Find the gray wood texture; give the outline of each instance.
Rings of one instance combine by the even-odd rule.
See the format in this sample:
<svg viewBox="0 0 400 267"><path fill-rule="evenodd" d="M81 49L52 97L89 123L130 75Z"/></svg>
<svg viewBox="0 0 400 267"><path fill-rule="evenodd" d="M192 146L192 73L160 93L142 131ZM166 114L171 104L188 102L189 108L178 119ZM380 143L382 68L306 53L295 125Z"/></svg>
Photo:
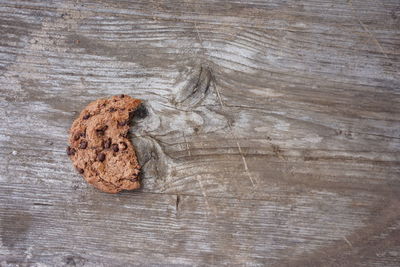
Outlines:
<svg viewBox="0 0 400 267"><path fill-rule="evenodd" d="M0 0L0 266L112 266L145 265L350 266L400 266L400 2L396 0L295 1L215 0L105 1L38 0L24 1ZM94 99L122 93L144 99L148 116L135 119L132 136L143 170L143 188L138 191L111 195L100 192L85 183L73 168L65 152L69 127L79 111Z"/></svg>

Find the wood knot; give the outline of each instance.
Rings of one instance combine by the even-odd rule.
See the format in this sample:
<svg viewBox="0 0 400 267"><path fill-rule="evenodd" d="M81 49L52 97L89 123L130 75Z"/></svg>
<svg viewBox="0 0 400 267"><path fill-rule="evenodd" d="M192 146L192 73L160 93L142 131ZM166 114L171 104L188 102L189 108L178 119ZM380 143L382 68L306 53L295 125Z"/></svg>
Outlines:
<svg viewBox="0 0 400 267"><path fill-rule="evenodd" d="M193 73L185 85L178 93L173 102L177 105L184 106L194 106L202 102L206 97L209 92L209 90L213 77L211 69L208 67L201 66L198 70Z"/></svg>

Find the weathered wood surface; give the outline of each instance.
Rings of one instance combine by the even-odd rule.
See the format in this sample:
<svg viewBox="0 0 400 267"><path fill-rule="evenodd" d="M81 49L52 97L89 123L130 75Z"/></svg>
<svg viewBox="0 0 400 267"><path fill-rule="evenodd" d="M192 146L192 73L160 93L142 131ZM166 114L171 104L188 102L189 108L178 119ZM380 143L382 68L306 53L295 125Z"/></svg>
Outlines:
<svg viewBox="0 0 400 267"><path fill-rule="evenodd" d="M57 0L15 1L0 0L0 266L133 265L138 264L348 266L400 266L400 4L399 0L301 1L110 1L106 0L72 1ZM115 195L104 194L87 185L75 171L65 153L68 130L77 112L92 100L120 93L128 94L145 100L149 116L137 119L132 130L143 170L143 190Z"/></svg>

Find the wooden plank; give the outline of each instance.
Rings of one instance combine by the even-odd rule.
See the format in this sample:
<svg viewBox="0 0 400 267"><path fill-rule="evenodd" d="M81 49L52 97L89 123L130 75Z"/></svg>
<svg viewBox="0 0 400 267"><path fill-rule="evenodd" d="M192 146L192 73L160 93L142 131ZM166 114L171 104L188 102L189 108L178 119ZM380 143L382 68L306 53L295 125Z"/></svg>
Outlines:
<svg viewBox="0 0 400 267"><path fill-rule="evenodd" d="M0 264L82 265L173 264L204 265L285 265L398 266L400 259L400 154L399 3L395 1L246 1L77 1L1 1L0 6L0 236ZM74 171L65 153L68 130L77 113L93 99L122 93L144 99L148 115L137 119L132 129L133 137L143 169L143 190L108 196L87 185Z"/></svg>
<svg viewBox="0 0 400 267"><path fill-rule="evenodd" d="M359 240L350 234L354 228L365 228L373 235L375 230L365 224L366 218L376 220L376 216L371 216L367 207L378 199L372 194L364 193L358 196L339 197L329 192L314 192L308 196L296 195L285 195L267 200L247 200L228 198L205 198L197 196L179 195L179 202L176 196L167 194L135 193L125 193L118 195L109 195L85 188L72 189L56 188L50 191L46 187L31 185L28 191L25 184L2 185L2 198L4 202L2 209L2 255L6 254L9 260L19 262L53 264L72 260L95 262L99 260L104 264L123 265L127 263L152 264L162 262L172 264L217 264L223 262L237 264L263 264L276 262L283 258L290 259L311 251L322 249L328 244L335 244L338 250L350 250L349 246L358 246ZM384 222L389 223L393 218L393 214L384 214ZM392 232L398 231L398 227L394 225ZM391 208L399 203L392 203Z"/></svg>

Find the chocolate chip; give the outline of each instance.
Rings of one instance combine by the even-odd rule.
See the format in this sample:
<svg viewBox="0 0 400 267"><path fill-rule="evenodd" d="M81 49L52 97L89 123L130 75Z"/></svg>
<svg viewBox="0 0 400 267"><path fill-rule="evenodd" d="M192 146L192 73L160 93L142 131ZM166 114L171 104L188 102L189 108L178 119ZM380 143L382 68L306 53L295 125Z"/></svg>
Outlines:
<svg viewBox="0 0 400 267"><path fill-rule="evenodd" d="M75 154L76 150L75 149L70 147L71 146L68 146L66 152L67 150L67 155L69 155L70 156Z"/></svg>
<svg viewBox="0 0 400 267"><path fill-rule="evenodd" d="M83 117L84 121L85 120L89 119L91 115L89 114L85 114Z"/></svg>
<svg viewBox="0 0 400 267"><path fill-rule="evenodd" d="M112 149L114 152L118 152L119 150L118 144L114 144L112 145Z"/></svg>
<svg viewBox="0 0 400 267"><path fill-rule="evenodd" d="M74 135L74 139L75 141L79 140L80 136L81 138L81 133L77 133Z"/></svg>
<svg viewBox="0 0 400 267"><path fill-rule="evenodd" d="M119 123L118 121L118 126L123 126L127 125L128 121L120 121Z"/></svg>
<svg viewBox="0 0 400 267"><path fill-rule="evenodd" d="M125 150L129 147L128 146L125 142L120 142L121 146L122 144L122 149Z"/></svg>
<svg viewBox="0 0 400 267"><path fill-rule="evenodd" d="M104 133L108 128L108 126L106 125L98 129L96 129L97 134L100 135L104 135Z"/></svg>
<svg viewBox="0 0 400 267"><path fill-rule="evenodd" d="M126 96L123 94L121 94L120 97L123 98Z"/></svg>
<svg viewBox="0 0 400 267"><path fill-rule="evenodd" d="M99 153L97 156L97 160L101 162L103 162L105 159L105 154L103 153Z"/></svg>
<svg viewBox="0 0 400 267"><path fill-rule="evenodd" d="M112 108L109 109L109 112L114 112L118 109L116 109L112 107Z"/></svg>
<svg viewBox="0 0 400 267"><path fill-rule="evenodd" d="M86 130L85 128L84 133L83 131L80 135L85 138L86 136Z"/></svg>
<svg viewBox="0 0 400 267"><path fill-rule="evenodd" d="M120 136L126 138L128 137L129 133L129 131L127 131L122 133L121 132Z"/></svg>
<svg viewBox="0 0 400 267"><path fill-rule="evenodd" d="M137 182L140 180L136 177L134 177L130 179L132 182Z"/></svg>
<svg viewBox="0 0 400 267"><path fill-rule="evenodd" d="M112 140L110 139L112 138L108 138L105 142L104 144L104 148L108 149L109 148L110 148Z"/></svg>
<svg viewBox="0 0 400 267"><path fill-rule="evenodd" d="M86 149L88 144L88 142L84 140L83 139L80 143L80 146L78 146L82 149Z"/></svg>
<svg viewBox="0 0 400 267"><path fill-rule="evenodd" d="M81 174L85 173L84 172L84 169L78 168L77 167L77 171Z"/></svg>

